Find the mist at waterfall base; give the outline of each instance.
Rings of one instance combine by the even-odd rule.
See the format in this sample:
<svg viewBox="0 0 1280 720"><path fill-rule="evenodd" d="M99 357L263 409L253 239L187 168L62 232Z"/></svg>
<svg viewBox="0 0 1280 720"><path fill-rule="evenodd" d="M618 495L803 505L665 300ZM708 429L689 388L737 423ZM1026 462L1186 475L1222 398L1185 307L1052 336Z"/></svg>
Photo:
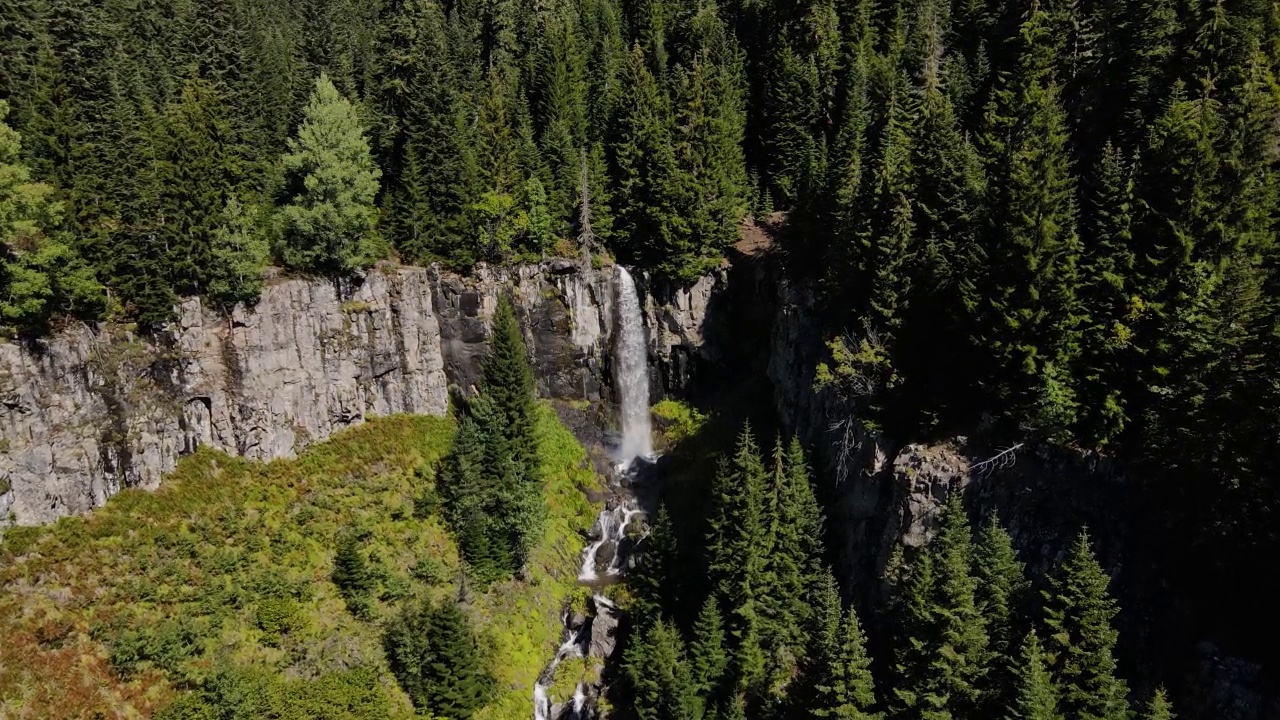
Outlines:
<svg viewBox="0 0 1280 720"><path fill-rule="evenodd" d="M649 401L648 348L639 293L630 272L620 266L617 270L616 294L616 339L614 347L615 386L618 398L620 439L615 451L614 484L624 488L634 476L636 460L650 461L654 459ZM591 541L584 549L578 579L581 584L597 588L617 580L625 573L625 560L622 545L632 524L645 514L633 498L620 495L601 512L591 532ZM566 659L583 657L588 654L590 638L582 638L579 631L570 627L570 618L567 610L562 619L566 627L566 638L535 684L533 698L535 720L550 720L555 702L547 693L559 664ZM586 687L579 680L564 718L582 718L587 702ZM600 567L600 551L609 545L614 551L602 575ZM609 600L598 592L593 597L595 606L613 606Z"/></svg>

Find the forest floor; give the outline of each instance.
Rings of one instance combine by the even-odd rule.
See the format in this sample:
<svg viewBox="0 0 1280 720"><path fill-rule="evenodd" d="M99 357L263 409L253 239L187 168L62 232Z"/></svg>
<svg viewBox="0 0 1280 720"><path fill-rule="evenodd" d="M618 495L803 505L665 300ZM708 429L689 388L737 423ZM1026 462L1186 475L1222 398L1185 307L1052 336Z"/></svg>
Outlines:
<svg viewBox="0 0 1280 720"><path fill-rule="evenodd" d="M408 598L460 598L494 661L498 694L476 717L485 720L528 717L534 679L559 641L561 611L574 592L581 539L598 512L583 491L599 487L584 450L548 407L539 406L538 434L550 513L546 533L521 578L481 589L465 587L456 548L438 517L419 504L453 435L452 419L402 416L375 420L307 449L297 459L258 464L205 449L183 460L158 491L125 490L89 516L66 518L51 527L10 529L0 551L0 718L147 717L189 688L206 686L232 672L262 697L282 697L290 717L411 718L414 710L391 676L382 649L382 627ZM353 617L330 579L336 537L357 530L378 582L369 619Z"/></svg>

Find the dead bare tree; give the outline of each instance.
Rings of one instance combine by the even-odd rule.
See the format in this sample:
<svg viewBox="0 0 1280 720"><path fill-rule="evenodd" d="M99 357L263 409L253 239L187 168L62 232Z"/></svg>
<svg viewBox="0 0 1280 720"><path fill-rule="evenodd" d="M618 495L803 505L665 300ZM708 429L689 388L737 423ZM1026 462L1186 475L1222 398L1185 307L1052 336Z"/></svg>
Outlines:
<svg viewBox="0 0 1280 720"><path fill-rule="evenodd" d="M591 264L591 253L596 241L596 237L592 228L591 219L591 201L587 154L585 148L581 152L580 177L580 200L578 218L579 229L578 238L584 268L589 268Z"/></svg>
<svg viewBox="0 0 1280 720"><path fill-rule="evenodd" d="M976 464L972 465L971 470L985 478L993 472L1013 466L1017 461L1016 452L1024 446L1024 442L1018 444L1000 449L996 454Z"/></svg>
<svg viewBox="0 0 1280 720"><path fill-rule="evenodd" d="M854 461L861 447L861 433L856 419L851 414L831 420L827 429L835 436L833 447L836 458L836 474L837 484L843 484L852 472Z"/></svg>

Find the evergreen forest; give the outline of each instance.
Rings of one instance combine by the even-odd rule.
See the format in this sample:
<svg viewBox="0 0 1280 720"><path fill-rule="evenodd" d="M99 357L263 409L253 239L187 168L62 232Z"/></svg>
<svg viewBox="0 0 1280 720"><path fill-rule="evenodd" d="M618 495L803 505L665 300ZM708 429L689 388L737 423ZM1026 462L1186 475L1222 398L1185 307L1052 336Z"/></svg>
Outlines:
<svg viewBox="0 0 1280 720"><path fill-rule="evenodd" d="M662 506L645 541L640 564L629 578L633 627L621 674L627 704L638 719L841 718L845 720L1003 718L1010 720L1144 720L1170 717L1169 701L1163 688L1136 694L1119 674L1116 655L1118 603L1109 591L1110 578L1098 562L1088 530L1083 528L1045 578L1032 579L997 515L972 526L958 491L947 494L933 539L923 548L899 548L886 575L890 586L882 604L874 605L874 643L855 604L844 603L823 542L825 521L805 454L797 440L764 453L747 425L719 464L709 486L697 489L701 503L685 503L678 513Z"/></svg>
<svg viewBox="0 0 1280 720"><path fill-rule="evenodd" d="M1274 659L1274 598L1257 578L1273 577L1280 538L1280 1L1257 0L0 0L0 338L31 347L74 324L110 323L161 336L189 297L220 313L253 306L271 277L319 277L348 288L377 265L437 265L457 272L567 258L583 267L635 267L645 288L684 287L740 258L744 229L770 228L769 258L817 307L823 345L812 386L846 417L846 436L909 442L974 435L992 447L1046 447L1123 465L1127 486L1151 500L1141 520L1162 593L1180 602L1177 621L1253 655ZM16 641L0 655L0 690L80 673L67 689L85 718L126 708L175 720L263 717L513 717L522 713L555 624L528 633L576 592L566 573L590 524L586 453L539 400L517 309L504 297L495 310L478 389L453 396L447 421L380 425L394 447L366 448L359 435L298 462L253 469L202 452L177 471L180 489L46 531L13 529L0 550L0 630ZM932 542L900 554L876 606L836 585L825 479L797 440L765 447L747 426L718 466L700 475L703 504L654 511L620 596L629 615L610 698L619 714L644 720L831 718L878 720L1163 720L1174 715L1163 689L1121 676L1116 600L1087 530L1047 568L1028 570L998 517L971 524L953 492ZM108 599L77 617L42 593L38 612L19 612L18 590L55 581ZM112 555L130 532L142 533L146 550L91 569L77 554ZM371 500L310 488L323 478L369 488ZM288 656L302 675L254 673ZM248 518L231 499L261 481ZM50 693L31 691L28 708L57 709ZM35 647L50 666L18 667ZM263 517L272 537L245 540ZM225 512L225 527L194 518Z"/></svg>

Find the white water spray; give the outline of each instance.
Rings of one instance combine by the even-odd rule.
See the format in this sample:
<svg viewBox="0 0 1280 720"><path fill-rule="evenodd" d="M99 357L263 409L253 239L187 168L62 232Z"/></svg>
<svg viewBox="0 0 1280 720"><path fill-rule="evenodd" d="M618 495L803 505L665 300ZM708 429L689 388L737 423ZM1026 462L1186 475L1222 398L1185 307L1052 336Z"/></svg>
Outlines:
<svg viewBox="0 0 1280 720"><path fill-rule="evenodd" d="M614 539L615 549L614 555L606 572L609 577L619 577L623 571L623 555L621 551L621 543L626 537L626 531L632 520L637 515L645 514L643 510L624 507L619 508L624 515L618 525Z"/></svg>
<svg viewBox="0 0 1280 720"><path fill-rule="evenodd" d="M611 509L607 509L601 512L592 531L593 541L585 548L578 577L579 581L586 584L595 583L601 579L597 566L599 551L607 544L612 544L614 552L605 572L606 577L615 578L621 575L624 569L624 554L621 550L622 543L627 537L627 530L637 515L645 515L642 509L632 507L627 503Z"/></svg>
<svg viewBox="0 0 1280 720"><path fill-rule="evenodd" d="M534 715L534 720L549 720L552 708L552 702L547 692L548 688L555 674L555 670L562 661L569 658L579 658L584 657L584 650L582 642L575 632L570 631L568 637L557 651L552 661L535 683L533 695Z"/></svg>
<svg viewBox="0 0 1280 720"><path fill-rule="evenodd" d="M584 551L582 563L578 576L579 582L588 583L595 582L598 578L596 566L598 552L603 545L613 539L614 510L606 509L600 513L593 529L596 539L591 542Z"/></svg>
<svg viewBox="0 0 1280 720"><path fill-rule="evenodd" d="M618 266L617 298L618 334L615 350L615 376L620 404L622 438L619 460L626 463L637 457L651 457L653 453L651 441L651 424L649 402L649 380L647 358L647 344L640 300L634 281L625 268Z"/></svg>

